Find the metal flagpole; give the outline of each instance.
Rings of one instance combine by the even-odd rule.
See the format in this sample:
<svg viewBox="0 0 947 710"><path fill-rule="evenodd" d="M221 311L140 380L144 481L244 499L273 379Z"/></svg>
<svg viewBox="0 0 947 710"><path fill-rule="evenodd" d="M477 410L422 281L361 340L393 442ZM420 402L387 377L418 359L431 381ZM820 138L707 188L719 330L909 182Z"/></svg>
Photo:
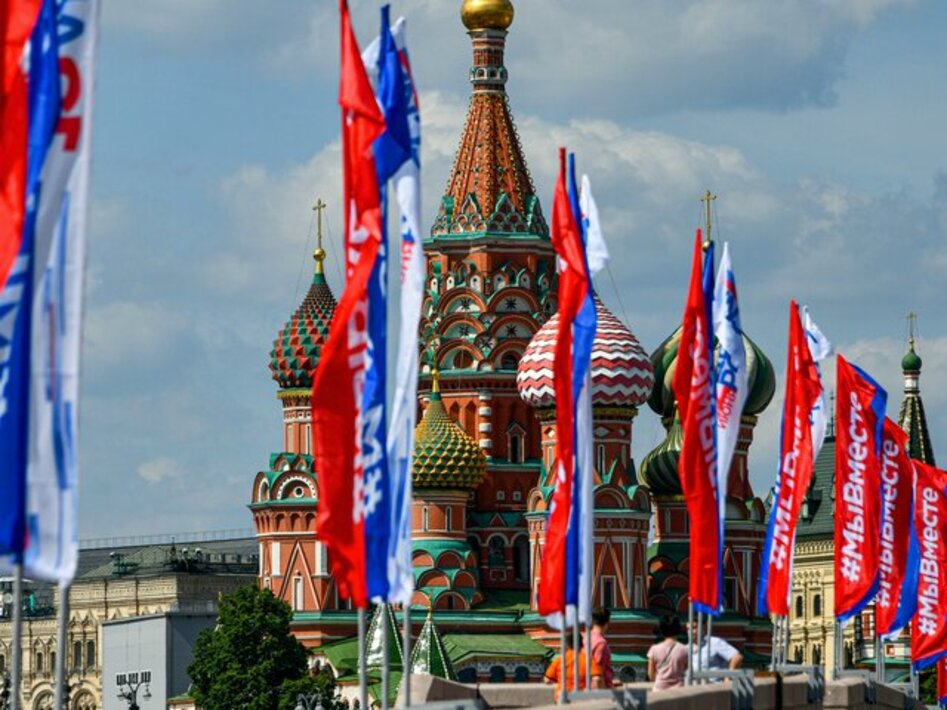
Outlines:
<svg viewBox="0 0 947 710"><path fill-rule="evenodd" d="M688 627L687 625L688 662L686 674L686 685L690 686L693 682L694 658L694 611L693 602L690 601L688 607Z"/></svg>
<svg viewBox="0 0 947 710"><path fill-rule="evenodd" d="M775 615L772 620L771 652L771 659L770 670L775 672L777 662L776 655L776 640L778 629L778 623L779 617Z"/></svg>
<svg viewBox="0 0 947 710"><path fill-rule="evenodd" d="M22 563L17 561L14 565L13 602L13 613L12 648L13 654L11 674L11 695L10 710L20 710L22 662L22 629L21 625L22 611L22 595L23 573Z"/></svg>
<svg viewBox="0 0 947 710"><path fill-rule="evenodd" d="M567 630L566 617L563 611L561 621L560 644L561 661L560 666L560 675L561 673L560 684L561 690L559 694L558 704L562 705L568 702L568 692L567 673L568 665L566 652L567 648L566 640Z"/></svg>
<svg viewBox="0 0 947 710"><path fill-rule="evenodd" d="M382 673L382 700L381 704L382 710L388 710L389 676L390 668L388 631L389 633L389 611L388 604L384 602L382 612L382 621L383 625L382 634L382 654L383 658Z"/></svg>
<svg viewBox="0 0 947 710"><path fill-rule="evenodd" d="M578 609L576 606L576 611L574 619L573 630L573 663L574 669L573 691L577 693L580 689L580 631L578 617Z"/></svg>
<svg viewBox="0 0 947 710"><path fill-rule="evenodd" d="M411 605L408 603L403 606L404 611L403 630L403 646L404 650L403 667L403 687L404 691L403 695L404 707L409 707L411 704L411 645L412 641L411 614Z"/></svg>
<svg viewBox="0 0 947 710"><path fill-rule="evenodd" d="M360 710L368 710L367 695L367 675L366 642L366 612L365 608L358 608L358 638L359 660L359 686Z"/></svg>
<svg viewBox="0 0 947 710"><path fill-rule="evenodd" d="M69 601L70 585L60 583L60 603L58 613L57 640L57 650L55 668L55 710L64 710L64 698L67 680L65 674L67 647L67 630L69 614Z"/></svg>
<svg viewBox="0 0 947 710"><path fill-rule="evenodd" d="M703 669L702 639L703 633L703 612L697 611L696 643L697 649L696 660L696 670L700 673ZM697 684L703 684L703 680L699 677L697 679Z"/></svg>
<svg viewBox="0 0 947 710"><path fill-rule="evenodd" d="M585 634L585 685L586 689L591 689L591 674L592 652L591 634L592 626L591 618L589 618L586 623ZM604 669L602 669L603 675L604 673Z"/></svg>
<svg viewBox="0 0 947 710"><path fill-rule="evenodd" d="M841 655L842 647L841 639L842 629L841 625L837 619L834 622L835 636L834 647L835 645L834 662L834 678L837 679L840 677L840 673L843 667Z"/></svg>

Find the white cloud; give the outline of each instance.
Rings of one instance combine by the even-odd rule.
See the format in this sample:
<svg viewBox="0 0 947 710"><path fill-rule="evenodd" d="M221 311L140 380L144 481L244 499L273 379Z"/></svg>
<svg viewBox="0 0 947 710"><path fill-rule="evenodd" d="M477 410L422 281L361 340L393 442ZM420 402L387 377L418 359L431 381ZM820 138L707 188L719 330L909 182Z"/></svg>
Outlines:
<svg viewBox="0 0 947 710"><path fill-rule="evenodd" d="M178 478L184 474L183 467L175 460L165 457L159 457L141 463L137 468L137 472L138 476L150 484L157 484L169 479Z"/></svg>

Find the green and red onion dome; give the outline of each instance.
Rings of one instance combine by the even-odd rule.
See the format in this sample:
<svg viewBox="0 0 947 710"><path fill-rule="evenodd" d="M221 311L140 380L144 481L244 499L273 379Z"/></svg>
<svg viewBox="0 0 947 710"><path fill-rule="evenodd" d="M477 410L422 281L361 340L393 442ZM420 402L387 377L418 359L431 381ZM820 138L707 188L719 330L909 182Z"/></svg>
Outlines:
<svg viewBox="0 0 947 710"><path fill-rule="evenodd" d="M311 388L313 374L322 349L328 337L329 328L337 303L325 279L322 268L325 252L320 249L315 254L317 264L311 285L302 303L286 323L274 342L269 366L274 380L284 389Z"/></svg>
<svg viewBox="0 0 947 710"><path fill-rule="evenodd" d="M431 397L421 420L415 430L415 447L413 465L413 484L416 489L471 490L479 486L486 474L487 458L483 448L452 420L445 408L440 394L435 370Z"/></svg>
<svg viewBox="0 0 947 710"><path fill-rule="evenodd" d="M637 406L647 401L655 382L652 363L632 332L604 306L596 295L595 301L598 323L591 356L592 401L595 406ZM518 364L517 385L520 396L530 406L538 408L555 406L553 367L559 324L558 312L535 333Z"/></svg>

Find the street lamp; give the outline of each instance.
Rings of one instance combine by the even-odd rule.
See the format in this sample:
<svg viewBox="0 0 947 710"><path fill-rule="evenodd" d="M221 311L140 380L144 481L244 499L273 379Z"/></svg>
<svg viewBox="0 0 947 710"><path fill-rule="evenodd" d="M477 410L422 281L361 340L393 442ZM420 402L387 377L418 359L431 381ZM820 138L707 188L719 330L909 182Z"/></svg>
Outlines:
<svg viewBox="0 0 947 710"><path fill-rule="evenodd" d="M322 694L318 692L310 694L303 694L301 693L297 695L297 704L295 710L323 710L322 702Z"/></svg>
<svg viewBox="0 0 947 710"><path fill-rule="evenodd" d="M146 701L151 699L150 689L151 671L143 671L116 674L116 684L119 688L117 696L120 700L125 700L128 704L129 710L140 710L137 700L137 694L142 685L144 685L144 691L142 699Z"/></svg>

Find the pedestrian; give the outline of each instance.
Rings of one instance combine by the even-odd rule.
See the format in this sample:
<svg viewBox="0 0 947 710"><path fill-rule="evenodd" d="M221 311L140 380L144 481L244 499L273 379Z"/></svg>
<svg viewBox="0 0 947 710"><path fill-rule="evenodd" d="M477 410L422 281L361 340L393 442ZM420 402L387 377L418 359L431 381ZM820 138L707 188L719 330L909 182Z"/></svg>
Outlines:
<svg viewBox="0 0 947 710"><path fill-rule="evenodd" d="M564 660L561 654L555 657L544 674L544 683L556 684L555 697L557 703L562 689L563 677L567 685L567 690L571 692L575 686L574 671L575 659L574 642L572 634L567 632L566 637L567 648ZM580 670L579 675L579 690L586 690L585 668L586 658L585 652L582 648L580 639L580 645L578 656ZM603 687L602 676L602 671L597 662L593 659L591 663L592 689L599 689Z"/></svg>
<svg viewBox="0 0 947 710"><path fill-rule="evenodd" d="M610 611L603 607L597 607L592 613L591 648L591 655L593 662L597 662L602 672L602 679L605 688L610 688L616 685L612 664L612 656L609 644L605 636L610 620Z"/></svg>
<svg viewBox="0 0 947 710"><path fill-rule="evenodd" d="M661 640L652 645L648 652L648 678L654 683L653 690L658 691L683 686L688 663L688 654L686 645L679 640L682 630L680 619L675 615L665 615L660 619L658 627L658 636Z"/></svg>
<svg viewBox="0 0 947 710"><path fill-rule="evenodd" d="M723 639L715 636L703 636L699 649L695 652L693 661L695 670L699 667L704 671L713 670L737 669L741 667L743 660L742 654L733 646Z"/></svg>

